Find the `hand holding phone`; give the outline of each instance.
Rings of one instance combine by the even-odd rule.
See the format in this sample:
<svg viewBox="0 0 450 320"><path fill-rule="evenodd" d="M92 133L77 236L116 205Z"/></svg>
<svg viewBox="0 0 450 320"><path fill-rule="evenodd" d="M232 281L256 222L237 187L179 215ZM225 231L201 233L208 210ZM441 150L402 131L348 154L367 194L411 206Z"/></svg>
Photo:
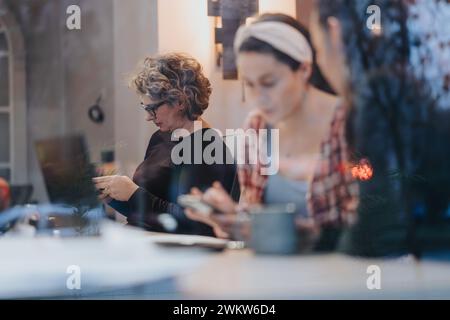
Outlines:
<svg viewBox="0 0 450 320"><path fill-rule="evenodd" d="M189 195L183 195L179 196L177 200L180 205L185 208L188 208L194 210L203 215L207 216L213 212L217 212L221 213L221 211L216 208L205 202L198 196L187 194Z"/></svg>

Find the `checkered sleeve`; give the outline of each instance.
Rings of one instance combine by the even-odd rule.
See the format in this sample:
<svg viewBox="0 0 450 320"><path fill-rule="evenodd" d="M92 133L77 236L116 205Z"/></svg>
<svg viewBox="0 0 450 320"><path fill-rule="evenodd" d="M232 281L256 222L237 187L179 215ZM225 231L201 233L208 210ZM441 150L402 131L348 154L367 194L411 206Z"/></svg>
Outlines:
<svg viewBox="0 0 450 320"><path fill-rule="evenodd" d="M329 225L350 224L355 220L358 203L358 195L359 193L357 180L352 176L352 169L354 165L350 158L348 146L345 137L346 108L341 103L336 109L330 128L328 135L321 145L321 154L312 179L307 197L309 212L315 222L319 225Z"/></svg>

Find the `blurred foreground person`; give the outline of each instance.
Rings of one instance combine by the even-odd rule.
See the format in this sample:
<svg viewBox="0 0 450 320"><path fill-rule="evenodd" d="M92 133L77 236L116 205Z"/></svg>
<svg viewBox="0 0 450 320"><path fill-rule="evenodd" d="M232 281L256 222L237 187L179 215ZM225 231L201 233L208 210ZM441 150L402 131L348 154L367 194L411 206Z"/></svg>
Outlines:
<svg viewBox="0 0 450 320"><path fill-rule="evenodd" d="M337 126L341 138L329 137L335 147L334 157L325 156L323 160L328 165L346 167L337 160L344 149L348 158L355 157L362 159L370 166L370 177L356 175L359 198L351 197L345 192L352 183L323 173L315 176L311 190L311 209L316 222L327 229L327 248L340 250L354 255L375 256L401 255L411 253L418 257L425 253L450 250L450 168L446 162L450 154L450 147L446 141L450 135L449 88L450 66L448 62L450 52L449 43L450 37L444 26L449 24L450 3L443 1L430 1L414 2L382 0L378 1L318 0L313 14L311 28L314 42L318 52L318 63L326 71L325 76L337 92L345 98L345 105ZM369 5L378 5L381 15L381 25L368 25L366 11ZM431 18L442 23L430 23ZM349 198L353 206L341 205L350 203Z"/></svg>

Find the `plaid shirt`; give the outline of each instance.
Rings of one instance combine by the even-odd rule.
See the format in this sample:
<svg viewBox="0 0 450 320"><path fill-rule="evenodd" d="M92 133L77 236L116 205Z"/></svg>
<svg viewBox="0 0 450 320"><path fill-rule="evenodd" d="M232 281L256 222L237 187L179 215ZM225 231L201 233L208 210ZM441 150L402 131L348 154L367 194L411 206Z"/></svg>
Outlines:
<svg viewBox="0 0 450 320"><path fill-rule="evenodd" d="M318 225L333 224L349 224L353 223L355 219L359 192L357 180L354 177L355 171L358 167L350 158L350 154L345 137L346 107L341 103L337 107L331 123L329 134L326 139L322 142L320 155L307 196L308 207L310 215Z"/></svg>
<svg viewBox="0 0 450 320"><path fill-rule="evenodd" d="M261 204L263 195L267 182L269 176L263 175L261 173L260 154L256 158L256 163L254 164L249 163L250 153L260 152L261 149L254 145L249 145L247 138L246 140L243 151L245 156L245 164L240 164L238 167L238 172L241 194L240 203L245 206L248 205ZM248 117L244 126L245 129L254 129L259 137L259 130L267 128L267 123L259 113L252 113Z"/></svg>
<svg viewBox="0 0 450 320"><path fill-rule="evenodd" d="M309 213L318 225L343 223L351 224L355 221L359 192L356 177L365 180L366 166L371 167L366 159L355 161L351 159L345 136L346 107L340 103L335 111L327 138L322 142L320 155L307 196ZM241 190L241 205L261 204L268 177L260 174L260 163L240 165L238 171ZM257 129L264 128L266 125L263 119L257 116L252 115L246 127ZM251 147L246 144L246 155Z"/></svg>

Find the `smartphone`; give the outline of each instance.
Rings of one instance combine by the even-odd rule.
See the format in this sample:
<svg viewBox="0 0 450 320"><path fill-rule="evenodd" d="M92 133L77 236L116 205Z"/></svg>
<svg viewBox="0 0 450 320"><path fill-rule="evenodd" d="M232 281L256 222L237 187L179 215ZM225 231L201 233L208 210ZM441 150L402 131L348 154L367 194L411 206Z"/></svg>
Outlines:
<svg viewBox="0 0 450 320"><path fill-rule="evenodd" d="M220 210L201 200L202 199L197 196L191 195L187 194L189 195L180 195L177 200L178 204L179 204L183 207L192 209L204 215L208 215L213 212L218 213L222 213Z"/></svg>

